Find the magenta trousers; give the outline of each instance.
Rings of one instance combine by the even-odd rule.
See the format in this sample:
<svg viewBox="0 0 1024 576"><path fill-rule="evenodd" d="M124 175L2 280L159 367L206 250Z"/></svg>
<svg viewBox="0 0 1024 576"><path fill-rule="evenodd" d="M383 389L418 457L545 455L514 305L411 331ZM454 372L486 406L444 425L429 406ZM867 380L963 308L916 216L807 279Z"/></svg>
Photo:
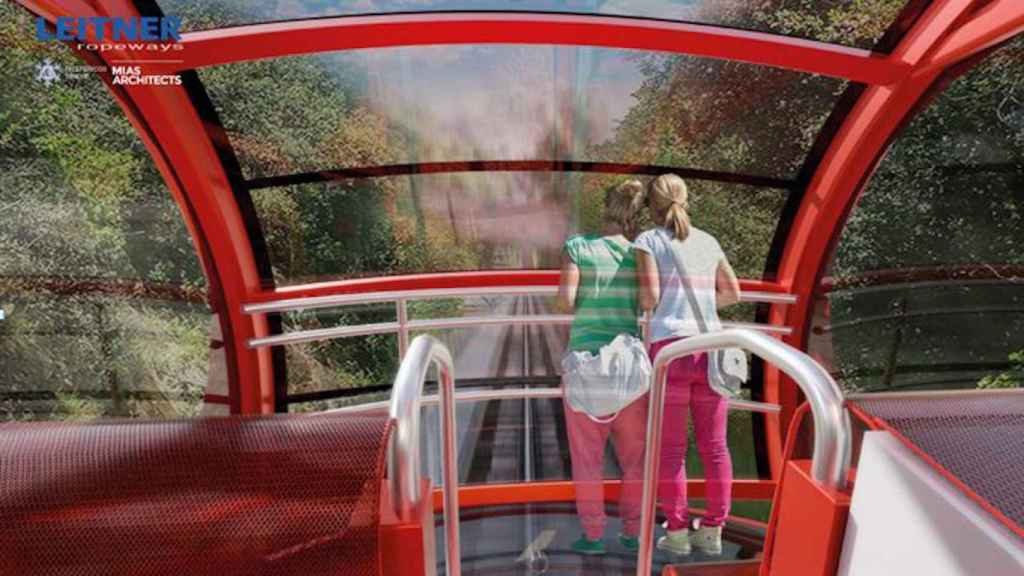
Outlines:
<svg viewBox="0 0 1024 576"><path fill-rule="evenodd" d="M661 450L660 455L658 497L660 508L667 517L669 530L676 530L688 527L686 460L688 441L688 412L692 415L697 449L705 470L707 513L701 524L707 526L718 526L723 524L730 510L732 479L732 464L726 438L727 428L727 401L709 387L707 379L707 353L679 358L670 365L666 393ZM652 343L650 354L652 360L659 350L677 339L667 339Z"/></svg>
<svg viewBox="0 0 1024 576"><path fill-rule="evenodd" d="M622 469L622 489L620 493L619 511L623 526L623 533L630 536L638 536L640 524L643 474L649 397L645 394L619 412L614 421L604 424L594 422L585 414L576 412L563 400L567 432L570 450L577 511L583 530L589 540L596 540L602 537L606 522L603 486L603 470L605 447L610 434L613 438L613 446Z"/></svg>

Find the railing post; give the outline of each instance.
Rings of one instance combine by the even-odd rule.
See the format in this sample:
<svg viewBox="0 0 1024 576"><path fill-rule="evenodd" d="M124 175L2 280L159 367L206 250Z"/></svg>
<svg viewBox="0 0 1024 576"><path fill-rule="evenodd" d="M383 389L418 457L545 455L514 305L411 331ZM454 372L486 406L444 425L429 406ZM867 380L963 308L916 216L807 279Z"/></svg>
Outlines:
<svg viewBox="0 0 1024 576"><path fill-rule="evenodd" d="M396 306L398 325L398 343L399 363L404 358L409 346L409 335L408 320L407 299L401 298L396 300Z"/></svg>
<svg viewBox="0 0 1024 576"><path fill-rule="evenodd" d="M814 449L811 465L811 477L826 488L844 489L850 464L851 444L850 420L845 408L841 391L828 373L808 355L775 339L748 330L731 329L697 335L674 342L661 349L654 360L654 379L651 385L643 486L641 525L637 569L637 576L649 576L653 557L655 506L668 368L672 360L698 352L731 347L740 347L751 351L776 366L792 378L803 391L811 408L815 426Z"/></svg>
<svg viewBox="0 0 1024 576"><path fill-rule="evenodd" d="M449 351L440 341L429 335L422 335L413 340L401 364L393 387L389 413L394 423L394 430L388 450L389 488L396 513L401 521L415 522L426 497L422 492L422 473L420 455L420 416L423 386L430 366L436 363L439 373L440 401L440 421L443 456L442 474L443 478L444 516L446 535L446 563L448 576L461 576L461 564L459 534L458 474L455 432L455 388L454 365ZM432 530L434 526L424 526L424 530Z"/></svg>

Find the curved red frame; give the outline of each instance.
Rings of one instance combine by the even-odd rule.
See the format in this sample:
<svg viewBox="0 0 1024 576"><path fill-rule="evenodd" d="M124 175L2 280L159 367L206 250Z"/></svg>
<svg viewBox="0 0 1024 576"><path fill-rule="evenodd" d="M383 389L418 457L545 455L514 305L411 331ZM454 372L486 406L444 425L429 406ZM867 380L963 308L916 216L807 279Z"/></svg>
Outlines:
<svg viewBox="0 0 1024 576"><path fill-rule="evenodd" d="M889 84L903 77L909 68L904 62L865 50L765 33L702 25L595 15L535 14L424 14L339 17L260 24L182 34L183 63L172 66L169 70L184 70L250 60L330 51L407 46L477 44L522 44L590 46L676 53L759 64L842 78L869 84Z"/></svg>
<svg viewBox="0 0 1024 576"><path fill-rule="evenodd" d="M432 44L498 43L579 45L664 51L741 61L839 77L869 84L829 147L809 185L786 241L776 282L745 288L798 294L797 304L771 306L770 322L799 328L786 341L802 349L806 345L814 289L819 281L832 246L854 202L889 143L942 73L970 56L1024 30L1024 6L1017 0L934 0L890 55L812 41L712 26L594 15L532 14L427 14L329 18L248 26L184 34L184 63L164 69L171 71L248 60L330 50ZM197 246L211 285L219 289L228 340L234 412L248 413L273 412L273 372L269 352L248 350L245 341L268 333L266 318L242 315L241 304L278 298L416 287L466 287L550 282L551 271L455 274L442 279L432 275L317 284L263 291L243 219L232 197L229 180L188 96L181 87L127 86L114 94L147 146L179 205ZM51 20L59 16L138 16L131 0L16 0L34 13ZM768 446L775 478L782 452L782 427L791 419L798 397L795 385L784 385L777 370L766 373L766 400L783 404L782 416L768 416ZM105 53L106 62L127 56L116 52Z"/></svg>

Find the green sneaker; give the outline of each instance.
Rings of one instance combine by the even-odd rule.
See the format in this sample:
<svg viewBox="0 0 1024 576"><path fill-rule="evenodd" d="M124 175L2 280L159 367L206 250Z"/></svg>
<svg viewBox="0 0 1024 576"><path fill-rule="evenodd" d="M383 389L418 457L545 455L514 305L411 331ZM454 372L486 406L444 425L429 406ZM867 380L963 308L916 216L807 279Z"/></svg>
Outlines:
<svg viewBox="0 0 1024 576"><path fill-rule="evenodd" d="M631 552L637 552L639 548L639 542L638 537L634 536L630 536L620 533L619 536L619 541L622 546Z"/></svg>
<svg viewBox="0 0 1024 576"><path fill-rule="evenodd" d="M606 552L604 544L602 540L590 540L584 535L583 535L570 546L572 550L578 553L586 555L602 555Z"/></svg>

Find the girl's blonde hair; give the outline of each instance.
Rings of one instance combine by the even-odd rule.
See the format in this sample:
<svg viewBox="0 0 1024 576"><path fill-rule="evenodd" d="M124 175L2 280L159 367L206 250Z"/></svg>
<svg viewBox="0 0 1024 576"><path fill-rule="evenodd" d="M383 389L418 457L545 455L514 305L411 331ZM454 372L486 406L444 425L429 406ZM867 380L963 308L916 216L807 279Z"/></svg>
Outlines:
<svg viewBox="0 0 1024 576"><path fill-rule="evenodd" d="M639 234L641 212L644 196L644 187L638 180L629 180L607 191L605 195L603 216L606 221L619 226L625 236L631 240Z"/></svg>
<svg viewBox="0 0 1024 576"><path fill-rule="evenodd" d="M675 238L679 240L685 240L690 232L691 225L688 211L688 191L685 181L676 174L664 174L651 181L649 185L647 200L653 210L657 223L672 231Z"/></svg>

